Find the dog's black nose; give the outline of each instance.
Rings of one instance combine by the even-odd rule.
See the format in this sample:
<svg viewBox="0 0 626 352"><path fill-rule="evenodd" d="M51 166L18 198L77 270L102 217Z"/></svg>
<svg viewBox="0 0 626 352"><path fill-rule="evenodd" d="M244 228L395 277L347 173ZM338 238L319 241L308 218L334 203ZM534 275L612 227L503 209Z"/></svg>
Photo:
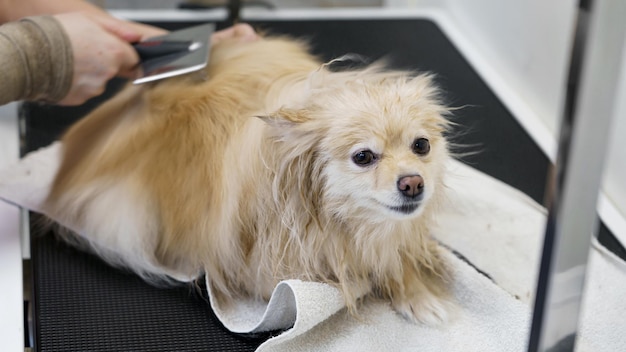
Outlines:
<svg viewBox="0 0 626 352"><path fill-rule="evenodd" d="M424 186L424 182L423 178L419 175L407 175L409 176L404 176L398 179L397 183L397 187L400 192L406 197L411 198L415 198L423 193Z"/></svg>

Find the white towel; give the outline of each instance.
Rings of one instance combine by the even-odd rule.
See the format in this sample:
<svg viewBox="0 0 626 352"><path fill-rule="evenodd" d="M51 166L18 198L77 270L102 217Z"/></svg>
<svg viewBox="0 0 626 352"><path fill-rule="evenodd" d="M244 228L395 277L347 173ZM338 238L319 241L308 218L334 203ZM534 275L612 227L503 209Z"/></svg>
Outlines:
<svg viewBox="0 0 626 352"><path fill-rule="evenodd" d="M361 309L362 318L354 318L345 309L335 310L342 305L340 295L330 292L320 296L318 284L302 283L292 288L295 300L289 302L297 307L296 321L293 328L282 334L269 340L259 347L259 351L447 351L521 351L525 349L529 326L529 313L528 306L514 299L468 265L451 254L447 254L452 264L455 281L453 291L459 305L458 314L448 323L439 327L429 327L410 323L395 312L387 302L366 301ZM329 316L333 311L337 313Z"/></svg>
<svg viewBox="0 0 626 352"><path fill-rule="evenodd" d="M287 329L283 333L270 339L259 347L261 351L524 351L528 340L530 308L546 212L522 193L458 162L451 162L448 181L448 204L440 216L438 228L434 229L435 236L448 247L454 249L494 280L490 280L450 252L446 252L454 274L453 292L459 307L457 314L451 321L441 327L429 327L408 322L396 313L384 302L368 300L363 303L358 319L348 314L338 291L325 284L288 280L280 283L275 289L269 304L243 300L231 308L212 306L221 322L231 331L240 333ZM586 299L582 315L583 321L577 351L617 351L626 346L624 319L626 315L626 265L596 244L591 254ZM0 198L35 211L39 210L58 166L60 145L56 143L26 157L16 166L0 171Z"/></svg>
<svg viewBox="0 0 626 352"><path fill-rule="evenodd" d="M594 240L588 263L584 297L581 313L577 351L626 351L626 263Z"/></svg>

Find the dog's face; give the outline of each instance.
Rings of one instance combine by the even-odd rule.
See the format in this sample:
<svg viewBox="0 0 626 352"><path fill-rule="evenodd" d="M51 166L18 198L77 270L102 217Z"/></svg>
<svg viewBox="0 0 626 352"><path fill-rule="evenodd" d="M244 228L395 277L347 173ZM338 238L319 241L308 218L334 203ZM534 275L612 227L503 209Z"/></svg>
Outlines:
<svg viewBox="0 0 626 352"><path fill-rule="evenodd" d="M442 134L448 124L442 116L447 110L437 102L435 90L427 77L407 78L402 76L385 78L381 73L381 77L346 82L336 89L327 88L311 96L308 107L290 115L292 121L298 121L299 132L293 142L300 147L308 145L315 150L315 161L320 171L324 206L338 216L377 222L392 219L405 219L419 216L440 187L443 170L448 156L446 142Z"/></svg>
<svg viewBox="0 0 626 352"><path fill-rule="evenodd" d="M439 132L420 122L420 118L405 117L403 112L388 111L387 114L365 114L348 118L353 123L330 132L325 151L332 155L325 169L326 183L326 198L342 202L347 207L363 214L349 214L375 219L393 218L400 219L419 215L433 195L441 177L442 164L445 160L442 150L445 146Z"/></svg>
<svg viewBox="0 0 626 352"><path fill-rule="evenodd" d="M398 219L419 216L438 189L447 155L447 148L442 133L446 121L441 116L443 109L434 99L429 82L416 78L412 80L401 79L394 82L375 82L350 90L344 90L344 103L347 109L341 112L333 119L328 119L333 125L320 148L330 156L326 168L326 198L342 200L350 210L363 213L350 216L363 216L371 220Z"/></svg>

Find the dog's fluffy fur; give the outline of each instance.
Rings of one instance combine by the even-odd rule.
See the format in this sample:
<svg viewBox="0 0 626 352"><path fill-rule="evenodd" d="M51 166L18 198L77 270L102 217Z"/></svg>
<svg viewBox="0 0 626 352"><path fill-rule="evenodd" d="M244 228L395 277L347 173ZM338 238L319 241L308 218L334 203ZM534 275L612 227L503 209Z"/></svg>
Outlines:
<svg viewBox="0 0 626 352"><path fill-rule="evenodd" d="M443 134L447 126L445 111L428 76L386 70L377 64L364 69L332 72L309 53L305 45L286 38L266 38L252 43L224 42L214 46L209 66L204 72L141 87L130 86L72 127L63 139L64 157L46 205L50 216L77 227L92 249L113 264L128 267L149 280L195 277L204 271L217 298L226 303L240 295L268 299L275 285L282 279L302 279L328 283L341 289L348 307L354 312L363 293L389 300L397 311L412 320L430 323L447 319L449 272L428 232L441 197L443 169L449 154ZM403 197L399 180L408 175L419 175L420 196Z"/></svg>

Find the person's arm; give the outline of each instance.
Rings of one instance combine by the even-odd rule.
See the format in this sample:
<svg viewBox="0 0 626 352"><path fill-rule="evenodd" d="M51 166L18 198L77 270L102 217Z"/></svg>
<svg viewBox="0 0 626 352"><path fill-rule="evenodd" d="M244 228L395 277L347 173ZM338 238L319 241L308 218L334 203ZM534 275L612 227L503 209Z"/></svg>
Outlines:
<svg viewBox="0 0 626 352"><path fill-rule="evenodd" d="M55 1L45 0L0 0L0 23L15 21L28 16L45 15L51 15L70 12L83 12L95 14L103 13L104 11L89 2L82 0L59 0Z"/></svg>
<svg viewBox="0 0 626 352"><path fill-rule="evenodd" d="M42 100L63 105L76 105L103 92L107 81L116 75L130 77L134 76L138 61L137 53L128 43L109 31L98 21L82 13L70 13L52 16L32 17L0 26L0 105L17 100ZM246 24L239 24L228 29L216 32L212 37L213 44L229 39L244 41L251 41L259 39L253 28Z"/></svg>
<svg viewBox="0 0 626 352"><path fill-rule="evenodd" d="M103 92L107 81L116 76L132 76L139 60L136 52L128 43L108 31L100 24L89 16L79 13L69 13L52 16L29 17L0 26L0 92L0 105L15 100L33 100L46 101L66 105L77 105Z"/></svg>
<svg viewBox="0 0 626 352"><path fill-rule="evenodd" d="M16 21L0 26L0 88L0 105L13 101L26 99L33 100L59 101L67 95L72 83L73 73L73 55L70 42L59 22L50 16L45 16Z"/></svg>

